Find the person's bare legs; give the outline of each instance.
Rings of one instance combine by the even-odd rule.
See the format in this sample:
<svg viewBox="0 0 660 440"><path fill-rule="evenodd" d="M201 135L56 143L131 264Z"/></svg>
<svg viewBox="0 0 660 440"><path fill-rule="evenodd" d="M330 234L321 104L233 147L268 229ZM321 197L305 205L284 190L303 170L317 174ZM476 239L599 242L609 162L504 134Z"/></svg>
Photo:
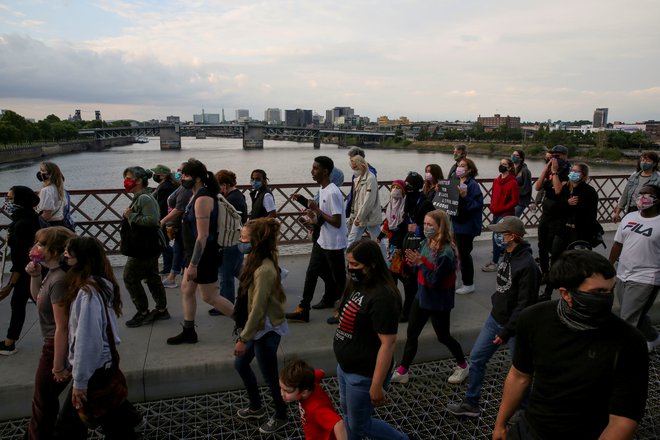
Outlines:
<svg viewBox="0 0 660 440"><path fill-rule="evenodd" d="M234 306L230 301L219 294L218 285L217 283L203 284L199 284L202 299L208 304L212 306L229 318L233 315Z"/></svg>

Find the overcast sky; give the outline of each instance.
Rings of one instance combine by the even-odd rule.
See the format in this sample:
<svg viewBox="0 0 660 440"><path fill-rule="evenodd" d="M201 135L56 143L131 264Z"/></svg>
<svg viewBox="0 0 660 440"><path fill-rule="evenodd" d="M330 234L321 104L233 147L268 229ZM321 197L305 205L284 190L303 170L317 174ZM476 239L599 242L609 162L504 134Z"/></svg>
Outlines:
<svg viewBox="0 0 660 440"><path fill-rule="evenodd" d="M321 114L335 106L352 106L360 116L395 118L404 114L412 120L475 120L478 115L507 114L529 121L591 119L596 107L609 107L609 121L660 120L660 1L566 0L547 2L524 0L355 0L349 1L267 0L157 0L126 1L118 0L0 0L0 107L39 120L52 113L64 118L81 108L83 119L93 119L93 110L101 110L104 119L131 118L141 120L177 115L191 121L193 113L220 113L223 107L228 120L234 118L236 108L249 109L252 118L262 119L266 108L310 109Z"/></svg>

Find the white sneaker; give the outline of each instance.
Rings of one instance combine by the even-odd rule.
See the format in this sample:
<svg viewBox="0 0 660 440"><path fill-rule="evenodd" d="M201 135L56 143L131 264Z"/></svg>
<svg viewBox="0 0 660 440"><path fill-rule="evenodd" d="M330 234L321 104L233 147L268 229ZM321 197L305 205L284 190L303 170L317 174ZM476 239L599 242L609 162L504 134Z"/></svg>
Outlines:
<svg viewBox="0 0 660 440"><path fill-rule="evenodd" d="M659 346L660 346L660 336L659 336L653 341L647 341L648 352L650 353L656 348Z"/></svg>
<svg viewBox="0 0 660 440"><path fill-rule="evenodd" d="M164 280L163 281L163 286L166 288L177 288L178 286L179 285L175 281L167 279L166 279Z"/></svg>
<svg viewBox="0 0 660 440"><path fill-rule="evenodd" d="M409 372L402 374L395 370L391 378L390 382L393 383L400 383L405 384L409 382Z"/></svg>
<svg viewBox="0 0 660 440"><path fill-rule="evenodd" d="M460 288L456 290L456 294L463 295L473 293L475 290L474 284L472 285L464 285Z"/></svg>
<svg viewBox="0 0 660 440"><path fill-rule="evenodd" d="M480 268L484 272L496 272L498 268L497 264L493 262L489 262L488 264Z"/></svg>
<svg viewBox="0 0 660 440"><path fill-rule="evenodd" d="M459 384L463 382L468 377L469 373L469 365L468 365L464 368L460 368L462 367L457 366L454 368L454 372L452 374L448 379L448 383L453 384Z"/></svg>

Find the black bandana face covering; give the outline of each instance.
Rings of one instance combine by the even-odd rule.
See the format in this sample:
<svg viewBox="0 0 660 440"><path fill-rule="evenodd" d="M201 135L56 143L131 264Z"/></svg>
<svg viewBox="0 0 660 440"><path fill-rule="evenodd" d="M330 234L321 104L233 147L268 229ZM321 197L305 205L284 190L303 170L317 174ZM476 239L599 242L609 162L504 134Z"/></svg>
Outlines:
<svg viewBox="0 0 660 440"><path fill-rule="evenodd" d="M557 310L560 320L571 329L576 330L590 330L598 328L605 323L610 316L614 298L613 292L597 293L584 292L576 290L569 292L572 299L572 307L562 298L559 302Z"/></svg>

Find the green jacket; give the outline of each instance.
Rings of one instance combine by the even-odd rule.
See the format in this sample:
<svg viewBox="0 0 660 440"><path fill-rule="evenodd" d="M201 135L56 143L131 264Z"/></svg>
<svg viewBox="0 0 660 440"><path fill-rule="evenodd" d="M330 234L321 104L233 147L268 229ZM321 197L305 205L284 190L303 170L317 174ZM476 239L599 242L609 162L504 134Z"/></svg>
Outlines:
<svg viewBox="0 0 660 440"><path fill-rule="evenodd" d="M130 207L132 211L128 218L129 223L144 226L150 226L159 227L160 223L160 210L157 202L148 189L144 189L141 193L136 193Z"/></svg>
<svg viewBox="0 0 660 440"><path fill-rule="evenodd" d="M240 334L240 338L246 341L250 341L258 331L263 329L265 324L265 317L268 316L272 325L277 326L283 323L285 320L284 302L282 302L275 297L275 288L277 281L278 273L272 260L264 259L260 267L256 269L253 275L253 281L248 290L248 316L246 324Z"/></svg>

